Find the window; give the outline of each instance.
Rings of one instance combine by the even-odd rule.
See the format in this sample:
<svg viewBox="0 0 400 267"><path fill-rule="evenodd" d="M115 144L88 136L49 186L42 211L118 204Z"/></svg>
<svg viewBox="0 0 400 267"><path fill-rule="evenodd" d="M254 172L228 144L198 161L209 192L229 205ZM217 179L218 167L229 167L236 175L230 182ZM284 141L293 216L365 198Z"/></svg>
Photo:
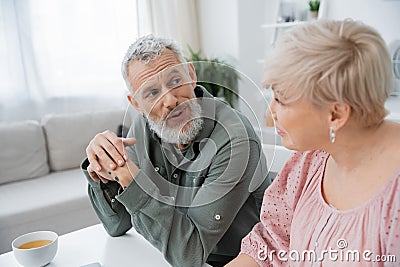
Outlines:
<svg viewBox="0 0 400 267"><path fill-rule="evenodd" d="M126 92L126 87L120 72L120 68L123 57L128 47L137 37L136 1L132 0L120 0L116 1L98 0L0 0L0 59L0 109L3 114L12 107L31 105L43 105L55 99L76 99L90 98L93 104L93 99L106 98L109 102L114 99L120 103Z"/></svg>

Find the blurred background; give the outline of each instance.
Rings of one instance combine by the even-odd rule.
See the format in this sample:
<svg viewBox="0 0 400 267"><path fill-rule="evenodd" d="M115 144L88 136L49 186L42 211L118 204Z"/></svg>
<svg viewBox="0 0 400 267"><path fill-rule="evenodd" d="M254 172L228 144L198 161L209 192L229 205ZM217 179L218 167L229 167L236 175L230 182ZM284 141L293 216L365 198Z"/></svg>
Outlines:
<svg viewBox="0 0 400 267"><path fill-rule="evenodd" d="M284 162L287 156L275 158L275 149L280 140L274 133L273 121L266 116L270 94L261 87L264 59L282 33L296 25L312 20L325 18L338 19L350 18L363 21L379 30L390 50L393 61L394 94L385 103L390 112L389 118L400 122L400 0L181 0L0 0L0 147L2 151L0 155L0 254L11 250L11 241L16 237L27 232L47 229L62 234L99 223L87 195L87 183L80 168L82 160L86 157L85 148L97 133L110 129L120 136L126 134L126 128L136 114L130 108L126 99L127 89L121 75L121 62L128 47L139 36L150 33L175 39L180 43L187 59L207 61L197 67L198 76L205 86L217 96L224 99L247 116L264 141L271 149L265 153L269 163ZM215 83L224 86L216 88Z"/></svg>
<svg viewBox="0 0 400 267"><path fill-rule="evenodd" d="M264 124L264 112L267 106L260 84L262 78L263 60L279 34L298 22L311 20L309 1L303 0L165 0L120 0L116 1L102 0L0 0L0 122L7 122L29 119L38 119L48 113L58 113L103 110L127 105L125 84L120 74L120 65L124 54L129 45L140 35L151 33L171 37L179 41L184 49L186 56L190 57L188 47L208 58L217 58L232 65L240 72L239 87L240 98L237 106L256 124ZM318 18L342 19L347 17L360 20L375 27L382 35L394 54L395 48L399 46L400 0L321 0ZM399 79L394 90L399 90Z"/></svg>

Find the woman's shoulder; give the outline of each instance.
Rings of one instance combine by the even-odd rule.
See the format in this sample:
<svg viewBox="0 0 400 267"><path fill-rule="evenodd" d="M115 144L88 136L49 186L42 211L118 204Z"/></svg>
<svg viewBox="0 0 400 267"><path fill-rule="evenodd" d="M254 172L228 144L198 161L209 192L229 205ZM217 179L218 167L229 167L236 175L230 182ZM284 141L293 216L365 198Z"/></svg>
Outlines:
<svg viewBox="0 0 400 267"><path fill-rule="evenodd" d="M323 151L317 150L313 150L311 151L298 151L294 152L284 165L283 167L274 181L273 184L279 184L280 187L287 188L293 188L300 189L304 187L308 182L306 181L311 181L313 178L318 177L317 173L319 173L323 170L325 162L329 154Z"/></svg>
<svg viewBox="0 0 400 267"><path fill-rule="evenodd" d="M281 172L292 172L294 171L298 173L300 172L307 173L314 173L321 167L328 157L330 155L326 152L321 150L310 150L308 151L297 151L293 153L289 159L285 164Z"/></svg>
<svg viewBox="0 0 400 267"><path fill-rule="evenodd" d="M400 166L389 183L389 185L384 192L383 203L380 203L382 208L382 214L381 219L383 223L382 235L388 246L388 250L391 251L396 252L400 251L400 194Z"/></svg>
<svg viewBox="0 0 400 267"><path fill-rule="evenodd" d="M386 189L384 193L387 202L396 203L397 203L399 215L400 217L400 164L394 173L386 186Z"/></svg>

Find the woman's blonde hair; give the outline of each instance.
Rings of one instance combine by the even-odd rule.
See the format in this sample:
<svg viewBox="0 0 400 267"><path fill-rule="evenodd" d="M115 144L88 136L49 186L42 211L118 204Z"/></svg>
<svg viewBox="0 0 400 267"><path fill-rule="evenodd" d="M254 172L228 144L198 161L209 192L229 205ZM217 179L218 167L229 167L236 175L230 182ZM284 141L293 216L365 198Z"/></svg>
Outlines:
<svg viewBox="0 0 400 267"><path fill-rule="evenodd" d="M384 41L374 29L360 22L348 20L341 21L319 20L295 28L284 35L280 38L267 61L264 82L264 86L269 87L270 85L279 89L280 93L286 101L294 101L303 96L315 105L321 106L338 101L346 102L351 106L352 116L356 116L366 127L380 123L387 114L384 104L392 89L393 78L390 55Z"/></svg>

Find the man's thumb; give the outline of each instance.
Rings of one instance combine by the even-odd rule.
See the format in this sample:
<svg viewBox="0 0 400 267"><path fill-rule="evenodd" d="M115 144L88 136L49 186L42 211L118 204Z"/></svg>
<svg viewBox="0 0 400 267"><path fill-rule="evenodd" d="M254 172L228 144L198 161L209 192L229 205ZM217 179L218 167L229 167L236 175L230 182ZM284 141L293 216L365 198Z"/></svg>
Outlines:
<svg viewBox="0 0 400 267"><path fill-rule="evenodd" d="M135 144L136 142L136 138L122 138L123 143L125 147L127 146L131 146Z"/></svg>

